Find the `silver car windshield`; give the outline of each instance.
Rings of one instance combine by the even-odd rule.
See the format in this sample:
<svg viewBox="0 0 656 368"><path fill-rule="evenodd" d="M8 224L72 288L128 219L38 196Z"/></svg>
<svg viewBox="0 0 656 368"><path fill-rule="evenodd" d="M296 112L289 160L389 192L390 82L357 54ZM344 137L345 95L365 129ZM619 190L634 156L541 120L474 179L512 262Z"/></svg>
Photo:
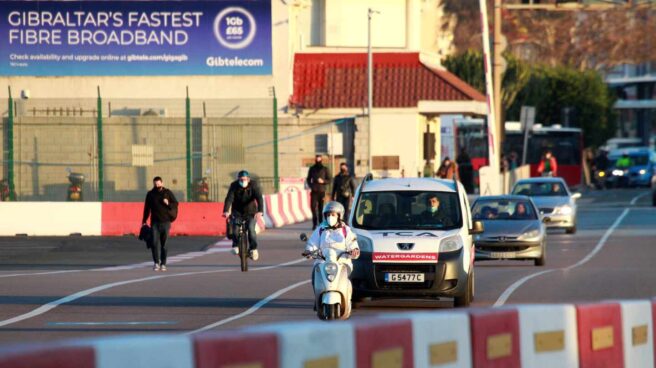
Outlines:
<svg viewBox="0 0 656 368"><path fill-rule="evenodd" d="M537 220L537 215L535 209L529 201L517 199L513 200L503 199L492 199L488 200L477 200L472 209L472 215L475 220Z"/></svg>
<svg viewBox="0 0 656 368"><path fill-rule="evenodd" d="M462 217L457 194L452 192L400 191L386 191L384 192L366 192L361 194L355 209L355 214L352 225L356 228L371 230L399 229L418 230L448 230L462 227Z"/></svg>
<svg viewBox="0 0 656 368"><path fill-rule="evenodd" d="M533 182L529 183L518 183L513 189L512 194L516 195L535 196L569 196L568 192L563 184L559 182Z"/></svg>

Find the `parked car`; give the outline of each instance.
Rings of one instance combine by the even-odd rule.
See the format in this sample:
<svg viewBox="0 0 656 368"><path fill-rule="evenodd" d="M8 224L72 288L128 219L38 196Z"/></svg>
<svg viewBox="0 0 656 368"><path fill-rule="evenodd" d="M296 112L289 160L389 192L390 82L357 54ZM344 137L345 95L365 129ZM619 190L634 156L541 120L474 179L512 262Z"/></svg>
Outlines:
<svg viewBox="0 0 656 368"><path fill-rule="evenodd" d="M472 215L474 219L482 221L485 229L482 234L475 235L475 260L509 259L518 260L533 260L536 266L543 266L546 261L546 227L537 207L528 196L504 195L502 196L489 196L479 197L472 206ZM544 221L549 221L549 217L544 217Z"/></svg>
<svg viewBox="0 0 656 368"><path fill-rule="evenodd" d="M513 187L511 193L515 195L522 195L529 196L537 206L541 214L548 217L549 221L546 224L547 228L554 228L565 229L568 234L574 234L577 229L577 207L576 200L581 197L581 193L572 193L563 179L558 177L552 178L540 177L542 178L531 178L519 180Z"/></svg>
<svg viewBox="0 0 656 368"><path fill-rule="evenodd" d="M357 235L361 253L360 259L354 261L354 270L351 276L355 300L367 297L422 298L453 298L455 306L468 306L474 298L473 235L482 232L482 222L473 222L466 193L462 184L456 181L427 178L407 178L374 180L371 176L367 176L357 191L349 223Z"/></svg>

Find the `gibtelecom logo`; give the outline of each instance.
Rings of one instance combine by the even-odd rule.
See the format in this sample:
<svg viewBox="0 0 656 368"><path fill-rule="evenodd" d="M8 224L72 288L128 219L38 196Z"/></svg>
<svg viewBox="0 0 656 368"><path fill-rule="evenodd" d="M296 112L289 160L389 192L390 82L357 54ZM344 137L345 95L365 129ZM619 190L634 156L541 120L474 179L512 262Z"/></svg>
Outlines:
<svg viewBox="0 0 656 368"><path fill-rule="evenodd" d="M218 13L214 21L214 33L217 40L224 47L235 50L239 49L243 49L249 46L255 38L257 28L255 19L251 13L245 9L240 7L228 7Z"/></svg>

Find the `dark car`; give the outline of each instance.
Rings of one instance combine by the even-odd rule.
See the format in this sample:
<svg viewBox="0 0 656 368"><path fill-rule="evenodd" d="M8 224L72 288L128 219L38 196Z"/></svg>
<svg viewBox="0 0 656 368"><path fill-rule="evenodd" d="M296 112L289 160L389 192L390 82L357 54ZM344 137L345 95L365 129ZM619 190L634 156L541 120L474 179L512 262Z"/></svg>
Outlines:
<svg viewBox="0 0 656 368"><path fill-rule="evenodd" d="M479 197L472 206L472 213L473 219L482 221L484 225L484 233L474 236L475 252L475 260L511 259L516 260L534 260L535 266L541 266L545 264L546 256L546 229L537 207L529 197L513 195Z"/></svg>

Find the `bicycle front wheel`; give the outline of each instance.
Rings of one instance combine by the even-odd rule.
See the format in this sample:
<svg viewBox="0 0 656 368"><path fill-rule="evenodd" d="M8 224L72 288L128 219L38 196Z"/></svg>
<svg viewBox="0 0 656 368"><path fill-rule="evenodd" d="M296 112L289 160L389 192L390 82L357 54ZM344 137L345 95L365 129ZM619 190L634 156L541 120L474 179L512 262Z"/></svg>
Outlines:
<svg viewBox="0 0 656 368"><path fill-rule="evenodd" d="M241 271L243 272L247 272L248 270L248 263L249 249L248 242L246 234L242 233L240 239L239 246L239 250L241 265Z"/></svg>

